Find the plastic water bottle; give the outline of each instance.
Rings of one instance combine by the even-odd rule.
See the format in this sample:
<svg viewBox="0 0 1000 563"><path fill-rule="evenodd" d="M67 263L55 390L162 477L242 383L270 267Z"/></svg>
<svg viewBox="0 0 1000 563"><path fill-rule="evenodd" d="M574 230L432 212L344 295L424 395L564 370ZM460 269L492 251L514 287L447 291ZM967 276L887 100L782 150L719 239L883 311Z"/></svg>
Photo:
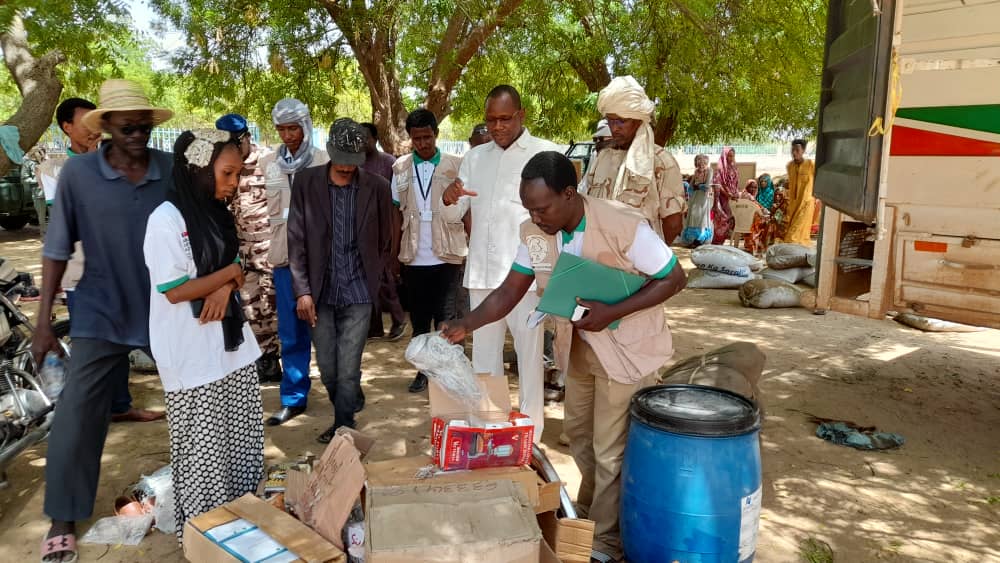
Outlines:
<svg viewBox="0 0 1000 563"><path fill-rule="evenodd" d="M50 400L54 402L58 400L64 387L66 375L65 365L63 359L55 353L50 351L44 357L41 368L39 371L40 384L44 393Z"/></svg>

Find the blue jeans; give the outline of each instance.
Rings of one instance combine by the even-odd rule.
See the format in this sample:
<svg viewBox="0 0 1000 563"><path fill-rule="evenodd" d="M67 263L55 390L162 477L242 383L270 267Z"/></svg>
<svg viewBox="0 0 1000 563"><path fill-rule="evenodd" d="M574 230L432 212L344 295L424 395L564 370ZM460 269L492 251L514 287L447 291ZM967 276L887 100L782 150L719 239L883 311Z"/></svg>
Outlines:
<svg viewBox="0 0 1000 563"><path fill-rule="evenodd" d="M274 268L273 273L276 296L276 305L278 320L278 334L281 344L281 356L283 371L280 392L282 407L306 407L308 394L310 389L309 369L311 358L311 344L310 327L307 323L299 319L296 313L296 299L293 291L290 269L286 267Z"/></svg>
<svg viewBox="0 0 1000 563"><path fill-rule="evenodd" d="M130 368L130 363L126 357L124 361L119 361L113 368L117 374L113 379L112 388L111 411L112 415L117 415L127 413L130 409L132 405L132 398L129 390L128 383ZM72 315L73 305L75 301L75 291L71 289L66 291L66 303L70 318L72 324ZM120 374L124 371L124 377Z"/></svg>
<svg viewBox="0 0 1000 563"><path fill-rule="evenodd" d="M372 304L338 306L317 303L317 323L313 330L316 346L317 361L322 381L327 390L330 400L334 407L334 427L342 426L355 427L355 412L360 403L361 391L361 363L372 314Z"/></svg>

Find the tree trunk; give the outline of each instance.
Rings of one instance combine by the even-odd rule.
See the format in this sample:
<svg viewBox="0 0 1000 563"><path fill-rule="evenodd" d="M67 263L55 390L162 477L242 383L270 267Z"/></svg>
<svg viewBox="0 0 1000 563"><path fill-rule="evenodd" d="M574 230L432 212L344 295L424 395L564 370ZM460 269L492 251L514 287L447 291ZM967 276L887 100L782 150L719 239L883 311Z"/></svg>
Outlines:
<svg viewBox="0 0 1000 563"><path fill-rule="evenodd" d="M19 131L21 148L26 151L36 144L50 124L63 87L56 74L56 66L65 61L65 57L61 52L54 50L37 59L31 52L21 17L15 15L7 32L0 35L0 47L3 51L4 61L22 97L22 102L18 110L3 124L17 127ZM0 176L5 175L13 165L5 152L0 150Z"/></svg>
<svg viewBox="0 0 1000 563"><path fill-rule="evenodd" d="M657 115L656 121L653 125L654 135L654 140L656 144L661 146L666 147L673 137L676 131L678 123L676 113L670 113Z"/></svg>
<svg viewBox="0 0 1000 563"><path fill-rule="evenodd" d="M448 25L439 43L431 69L425 101L425 108L434 113L439 122L451 113L450 100L451 93L471 59L477 54L484 43L502 26L509 16L523 4L524 0L501 0L480 22L473 23L463 9L456 10L449 20Z"/></svg>
<svg viewBox="0 0 1000 563"><path fill-rule="evenodd" d="M375 2L368 8L362 3L351 2L347 6L335 0L324 0L321 4L344 35L354 54L369 91L372 109L372 120L379 132L379 141L383 149L392 154L398 155L404 152L406 140L405 129L406 110L402 99L395 59L398 34L396 19L398 15L395 2Z"/></svg>
<svg viewBox="0 0 1000 563"><path fill-rule="evenodd" d="M408 113L400 90L396 58L396 46L399 34L397 22L399 6L395 1L375 0L366 7L366 3L354 2L346 3L335 0L321 0L321 4L344 35L353 51L369 90L372 106L373 122L379 130L379 142L386 151L398 155L403 154L408 149L408 137L405 132L405 120ZM451 93L469 62L485 42L525 0L501 0L479 22L472 21L463 9L455 10L443 34L430 69L425 106L441 120L451 112L449 102Z"/></svg>

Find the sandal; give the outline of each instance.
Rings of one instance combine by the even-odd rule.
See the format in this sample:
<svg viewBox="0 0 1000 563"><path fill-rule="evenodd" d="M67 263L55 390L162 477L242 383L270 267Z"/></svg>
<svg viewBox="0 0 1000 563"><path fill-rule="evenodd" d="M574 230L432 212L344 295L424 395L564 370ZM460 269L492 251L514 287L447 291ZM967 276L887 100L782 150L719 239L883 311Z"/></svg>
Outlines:
<svg viewBox="0 0 1000 563"><path fill-rule="evenodd" d="M75 534L65 534L44 539L41 546L40 560L45 563L51 563L55 561L63 563L75 563L78 559L78 555ZM60 559L56 560L46 561L45 558L55 554L63 554ZM66 558L66 553L70 553L70 558Z"/></svg>

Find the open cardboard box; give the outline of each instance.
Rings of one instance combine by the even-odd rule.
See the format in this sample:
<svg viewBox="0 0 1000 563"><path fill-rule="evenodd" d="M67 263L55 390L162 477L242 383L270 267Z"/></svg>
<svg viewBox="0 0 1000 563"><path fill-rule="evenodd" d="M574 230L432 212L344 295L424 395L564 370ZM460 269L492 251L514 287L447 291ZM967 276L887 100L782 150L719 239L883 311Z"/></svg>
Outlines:
<svg viewBox="0 0 1000 563"><path fill-rule="evenodd" d="M415 456L369 463L365 464L369 487L381 486L422 484L433 486L484 480L510 480L522 485L535 513L542 513L556 510L560 503L560 483L547 483L529 466L490 468L463 471L435 472L423 480L416 477L417 471L433 464L433 460L426 456Z"/></svg>
<svg viewBox="0 0 1000 563"><path fill-rule="evenodd" d="M473 408L449 395L435 380L431 379L429 387L430 410L432 419L431 437L432 455L437 465L447 470L524 465L529 464L531 460L534 426L527 417L516 413L512 414L507 377L479 374L476 379L481 395L480 403ZM515 426L506 428L488 428L490 423L511 423ZM452 421L465 421L463 426L448 425ZM528 423L522 426L518 421Z"/></svg>
<svg viewBox="0 0 1000 563"><path fill-rule="evenodd" d="M475 481L442 485L407 485L369 488L366 495L366 513L373 516L366 519L366 563L415 563L429 561L444 563L537 563L541 557L542 533L523 488L514 482L501 480L497 481Z"/></svg>
<svg viewBox="0 0 1000 563"><path fill-rule="evenodd" d="M313 563L341 563L347 561L344 553L307 526L294 518L251 494L247 495L195 517L185 523L183 546L184 558L193 563L216 563L241 561L233 553L257 553L263 555L254 560L262 559L268 553L272 554L270 561ZM242 531L240 545L226 539L236 535L237 531Z"/></svg>

